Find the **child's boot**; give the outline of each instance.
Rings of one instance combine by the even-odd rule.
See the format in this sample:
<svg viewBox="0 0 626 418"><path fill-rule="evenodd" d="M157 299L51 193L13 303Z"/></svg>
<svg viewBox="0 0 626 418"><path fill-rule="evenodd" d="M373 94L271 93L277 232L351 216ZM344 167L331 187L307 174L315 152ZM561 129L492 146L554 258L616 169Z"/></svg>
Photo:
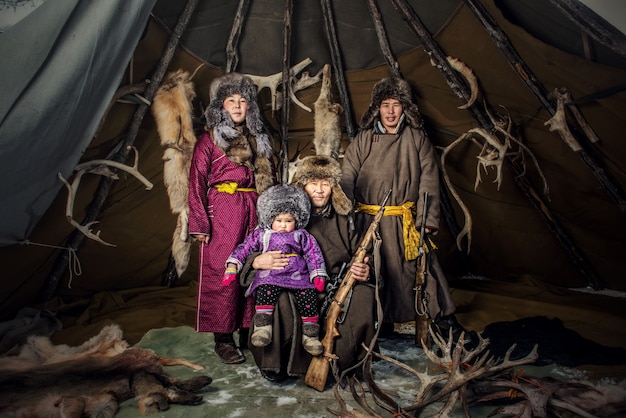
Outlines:
<svg viewBox="0 0 626 418"><path fill-rule="evenodd" d="M303 333L302 340L303 346L306 351L312 355L317 356L323 352L323 346L319 339L319 324L305 323L303 326Z"/></svg>
<svg viewBox="0 0 626 418"><path fill-rule="evenodd" d="M255 314L253 318L253 326L254 330L251 336L250 340L252 345L256 347L264 347L270 344L272 340L272 325L273 319L272 315L264 314Z"/></svg>

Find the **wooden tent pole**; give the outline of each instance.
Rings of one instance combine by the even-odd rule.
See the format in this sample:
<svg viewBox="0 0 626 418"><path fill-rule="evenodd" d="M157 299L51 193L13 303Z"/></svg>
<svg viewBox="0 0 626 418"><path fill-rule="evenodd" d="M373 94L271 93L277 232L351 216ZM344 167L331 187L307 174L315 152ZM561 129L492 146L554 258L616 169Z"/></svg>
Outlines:
<svg viewBox="0 0 626 418"><path fill-rule="evenodd" d="M549 208L525 176L523 168L517 163L506 158L507 167L511 170L516 183L529 199L531 203L539 212L551 231L555 234L558 241L562 245L570 259L586 282L595 290L603 288L601 281L587 262ZM419 19L414 10L409 6L405 0L392 0L394 6L421 41L426 52L435 62L437 67L443 74L447 82L458 97L466 104L470 96L470 92L459 75L452 69L443 53L430 34ZM473 104L469 109L479 126L488 131L493 130L493 126L489 117L484 110Z"/></svg>
<svg viewBox="0 0 626 418"><path fill-rule="evenodd" d="M599 42L622 56L626 57L626 36L578 0L550 0L559 10L577 25L586 33Z"/></svg>
<svg viewBox="0 0 626 418"><path fill-rule="evenodd" d="M368 5L376 31L380 47L391 73L394 78L403 78L399 64L392 53L386 30L385 30L381 15L376 0L368 0Z"/></svg>
<svg viewBox="0 0 626 418"><path fill-rule="evenodd" d="M282 69L282 102L280 128L282 140L281 145L282 179L282 183L288 183L289 173L289 159L287 143L288 141L288 132L290 113L290 67L292 27L293 4L293 0L285 0L285 10L283 30L283 46Z"/></svg>
<svg viewBox="0 0 626 418"><path fill-rule="evenodd" d="M544 108L553 117L557 110L553 102L549 99L547 91L517 52L507 36L478 0L463 0L472 12L505 57L514 71L534 94ZM604 164L592 155L587 145L587 141L579 140L580 149L575 152L596 178L605 190L614 201L622 213L626 215L626 196L623 190L610 174ZM581 136L575 127L570 126L570 131L576 136Z"/></svg>
<svg viewBox="0 0 626 418"><path fill-rule="evenodd" d="M228 73L235 71L238 65L239 59L238 51L239 41L245 18L249 5L249 0L240 0L239 3L234 21L227 44L226 52L227 56L226 71Z"/></svg>
<svg viewBox="0 0 626 418"><path fill-rule="evenodd" d="M343 62L336 32L334 14L330 0L320 0L327 38L330 50L333 67L344 112L347 134L350 142L354 139L357 130L353 119L352 110L344 74Z"/></svg>
<svg viewBox="0 0 626 418"><path fill-rule="evenodd" d="M151 102L164 77L176 50L179 40L190 20L193 12L199 0L189 0L169 40L164 53L159 62L145 91L144 97ZM149 108L147 104L143 103L138 105L126 135L118 147L117 151L110 159L117 162L123 162L127 160L143 120ZM69 251L63 251L57 258L40 295L41 300L46 301L52 298L56 291L61 277L65 274L68 267ZM103 177L94 196L87 209L82 225L95 221L99 216L113 184L113 180L107 177ZM85 237L80 231L74 231L69 237L65 247L76 250L81 244Z"/></svg>
<svg viewBox="0 0 626 418"><path fill-rule="evenodd" d="M368 0L368 4L379 42L380 47L389 68L391 75L396 78L403 78L400 66L391 49L386 30L383 23L382 16L378 7L376 0ZM461 231L454 215L454 212L445 188L445 182L440 182L441 207L443 210L446 222L453 236L457 236ZM467 246L465 241L461 244L465 247L461 251L461 256L465 265L467 274L471 273L470 261L467 258ZM423 133L428 139L428 133L424 128Z"/></svg>

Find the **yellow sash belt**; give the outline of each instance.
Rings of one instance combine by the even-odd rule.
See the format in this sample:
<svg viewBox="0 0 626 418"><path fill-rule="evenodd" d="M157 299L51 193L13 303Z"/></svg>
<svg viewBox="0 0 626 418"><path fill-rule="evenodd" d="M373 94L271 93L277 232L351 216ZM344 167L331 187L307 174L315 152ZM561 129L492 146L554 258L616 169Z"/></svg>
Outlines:
<svg viewBox="0 0 626 418"><path fill-rule="evenodd" d="M256 188L242 188L237 186L239 185L235 182L224 182L226 183L221 183L214 186L219 192L224 192L229 194L233 194L236 192L256 192Z"/></svg>
<svg viewBox="0 0 626 418"><path fill-rule="evenodd" d="M403 239L405 247L405 260L414 260L419 256L418 246L419 248L420 233L416 229L412 210L415 206L415 202L409 201L400 206L386 206L383 216L403 216ZM377 205L370 205L356 202L355 211L365 213L371 215L376 215L381 207ZM425 253L429 253L429 246L424 243L423 246ZM428 239L431 248L435 249L437 248L429 237Z"/></svg>

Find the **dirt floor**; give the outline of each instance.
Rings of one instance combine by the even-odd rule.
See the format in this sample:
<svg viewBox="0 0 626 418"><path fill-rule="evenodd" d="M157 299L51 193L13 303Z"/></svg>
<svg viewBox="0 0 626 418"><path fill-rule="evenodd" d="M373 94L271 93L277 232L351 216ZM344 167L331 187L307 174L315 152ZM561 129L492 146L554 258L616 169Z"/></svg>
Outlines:
<svg viewBox="0 0 626 418"><path fill-rule="evenodd" d="M260 375L249 351L245 350L246 362L239 365L224 365L216 358L212 334L195 333L193 326L195 319L195 283L175 288L154 287L102 293L88 299L68 302L59 300L44 306L62 322L62 328L51 335L52 343L76 346L98 334L106 324L118 324L129 344L153 350L163 357L180 358L202 364L206 369L199 372L180 366L167 367L166 371L170 376L186 378L203 373L213 378L200 406L173 405L159 417L332 417L330 410L340 410L340 401L334 396L332 381L322 393L305 385L302 378L292 378L280 383L269 382ZM475 278L451 282L459 322L468 329L492 334L491 352L508 348L512 343L519 344L516 353L526 354L532 347L533 341L539 338L542 363L518 367L518 381L549 378L566 382L584 382L601 390L604 398L592 400L596 403L609 402L612 406L595 416L614 416L615 409L626 410L626 317L624 313L624 295L583 289L563 289L527 280L500 282ZM414 345L412 324L396 324L397 337L380 341L381 353L415 371L442 372L441 368L430 362L422 350ZM375 381L405 408L412 403L421 384L414 374L388 361L379 361L371 365ZM126 418L140 416L133 400L125 401L116 417ZM494 404L480 406L473 403L471 410L474 417L487 416L499 407ZM363 411L347 388L339 388L339 396L352 408ZM435 402L419 416L437 416L444 403ZM376 406L368 393L367 403L382 417L391 417L392 413ZM458 403L450 416L463 417L463 412ZM619 359L610 359L616 352Z"/></svg>
<svg viewBox="0 0 626 418"><path fill-rule="evenodd" d="M261 377L248 350L243 350L247 358L245 363L238 365L226 365L221 363L214 354L212 336L196 333L190 326L150 330L136 346L153 349L160 355L173 358L183 358L205 365L205 371L192 371L181 366L167 367L168 374L177 377L188 378L198 373L206 373L214 379L203 396L203 403L195 406L172 405L168 411L162 412L159 416L168 418L175 417L254 417L259 418L272 417L334 417L330 410L340 411L340 404L333 391L334 382L330 381L324 392L319 392L305 385L303 379L292 378L280 383L272 383ZM420 386L419 380L409 372L387 361L377 361L372 366L374 378L379 386L388 391L394 399L400 400L402 406L410 405ZM381 341L381 354L388 356L417 371L423 372L428 368L432 374L442 373L426 357L420 348L415 347L413 335L406 335ZM551 365L543 367L523 366L524 376L528 378L551 378L561 381L580 381L588 379L587 373L578 369ZM471 411L473 417L485 417L497 409L498 405L488 404L484 406L472 405ZM133 399L124 403L117 417L122 418L138 417ZM626 394L626 382L606 378L593 383L611 386L613 390ZM339 389L339 395L347 404L347 409L356 409L363 412L350 393L349 388ZM420 416L437 416L444 404L438 401L424 410ZM370 396L366 395L369 404L381 417L391 417L392 413L377 407ZM459 403L453 410L451 417L465 417ZM412 332L409 324L400 332Z"/></svg>

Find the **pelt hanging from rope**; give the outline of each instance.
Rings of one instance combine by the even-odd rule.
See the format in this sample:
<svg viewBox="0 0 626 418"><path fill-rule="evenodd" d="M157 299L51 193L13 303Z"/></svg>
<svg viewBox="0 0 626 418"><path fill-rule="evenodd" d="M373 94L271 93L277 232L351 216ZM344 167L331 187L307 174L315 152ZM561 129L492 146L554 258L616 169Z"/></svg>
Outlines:
<svg viewBox="0 0 626 418"><path fill-rule="evenodd" d="M169 73L155 95L153 102L152 109L156 122L161 144L165 149L163 155L164 165L163 176L169 198L171 211L178 216L176 227L172 239L172 256L175 262L176 270L179 278L187 268L189 261L191 246L191 241L188 235L188 214L189 170L195 144L197 140L193 130L192 111L192 102L196 95L190 74L182 70L177 70Z"/></svg>

